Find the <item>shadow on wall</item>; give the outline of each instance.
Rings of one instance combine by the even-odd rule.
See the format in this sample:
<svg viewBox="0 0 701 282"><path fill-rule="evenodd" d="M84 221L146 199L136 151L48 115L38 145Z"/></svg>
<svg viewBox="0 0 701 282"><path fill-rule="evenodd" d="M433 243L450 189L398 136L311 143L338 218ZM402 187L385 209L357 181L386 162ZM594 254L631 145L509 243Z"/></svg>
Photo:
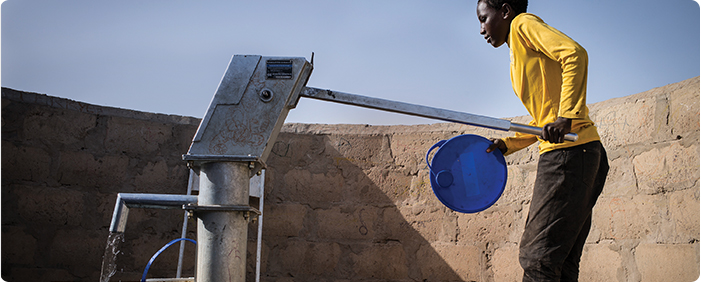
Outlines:
<svg viewBox="0 0 701 282"><path fill-rule="evenodd" d="M284 133L279 135L268 160L263 237L263 258L262 281L278 281L284 277L296 281L332 281L348 279L354 281L455 281L478 280L480 261L484 257L476 246L433 246L430 241L455 241L456 229L443 223L452 213L435 199L427 180L422 182L419 171L421 164L403 165L395 163L391 152L389 138L384 135L320 135ZM455 253L464 252L463 266L450 266L437 251L436 247ZM442 220L421 220L430 214L433 219L437 213ZM474 271L465 271L462 275L453 270L470 268ZM249 263L249 281L254 277L250 276L253 265ZM408 179L405 184L400 179Z"/></svg>
<svg viewBox="0 0 701 282"><path fill-rule="evenodd" d="M262 281L324 281L328 280L383 281L431 280L452 281L475 280L485 257L479 246L456 246L456 215L439 204L431 192L422 156L429 144L409 148L386 135L354 134L295 134L282 132L268 160L262 276ZM152 114L95 106L37 94L19 92L3 88L3 94L14 98L3 98L2 173L2 277L11 281L98 281L109 225L117 193L185 194L187 182L187 169L180 155L186 152L197 126L196 120ZM149 258L165 244L180 236L184 213L174 210L132 209L117 262L117 272L111 281L137 281ZM149 277L174 277L178 249L175 245L160 255L149 270ZM187 244L183 276L192 277L194 270L194 245ZM449 265L442 257L464 257L458 265ZM249 261L248 278L252 282L255 263L255 259ZM196 238L194 224L190 221L188 238ZM254 244L249 244L249 255L255 252Z"/></svg>

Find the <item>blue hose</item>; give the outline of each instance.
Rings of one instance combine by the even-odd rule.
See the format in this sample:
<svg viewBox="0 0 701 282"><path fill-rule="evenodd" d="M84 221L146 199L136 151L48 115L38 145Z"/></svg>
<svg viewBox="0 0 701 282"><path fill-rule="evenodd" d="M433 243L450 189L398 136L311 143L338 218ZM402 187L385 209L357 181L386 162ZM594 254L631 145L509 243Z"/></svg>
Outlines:
<svg viewBox="0 0 701 282"><path fill-rule="evenodd" d="M164 246L158 251L153 255L147 264L142 276L141 282L145 282L148 271L151 265L154 261L162 252L175 243L176 243L183 240L189 241L195 244L197 242L193 240L188 238L179 238L174 240L173 240Z"/></svg>

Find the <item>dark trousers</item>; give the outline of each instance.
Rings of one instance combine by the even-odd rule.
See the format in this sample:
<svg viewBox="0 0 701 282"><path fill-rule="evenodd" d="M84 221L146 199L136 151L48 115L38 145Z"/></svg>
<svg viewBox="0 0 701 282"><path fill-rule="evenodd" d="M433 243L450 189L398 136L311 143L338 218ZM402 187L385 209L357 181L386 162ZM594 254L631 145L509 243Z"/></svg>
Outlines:
<svg viewBox="0 0 701 282"><path fill-rule="evenodd" d="M535 184L530 208L520 246L519 260L524 272L523 281L578 281L579 264L585 242L590 230L592 209L604 186L609 167L605 150L599 140L570 148L560 149L544 153L540 156Z"/></svg>

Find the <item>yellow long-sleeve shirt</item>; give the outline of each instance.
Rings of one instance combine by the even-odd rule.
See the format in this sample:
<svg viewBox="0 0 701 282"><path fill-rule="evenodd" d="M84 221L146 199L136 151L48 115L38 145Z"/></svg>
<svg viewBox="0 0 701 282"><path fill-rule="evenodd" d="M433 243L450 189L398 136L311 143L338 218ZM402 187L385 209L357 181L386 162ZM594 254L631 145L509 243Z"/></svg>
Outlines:
<svg viewBox="0 0 701 282"><path fill-rule="evenodd" d="M540 141L539 150L541 154L556 149L570 147L586 143L600 139L595 126L588 115L589 110L586 105L586 93L588 58L586 50L568 36L544 23L540 18L532 14L522 13L513 19L507 41L510 50L511 64L511 77L513 89L533 118L529 124L540 127L555 121L559 117L572 119L572 132L579 135L578 141L554 144L541 139L537 136L517 133L514 137L509 137L502 139L507 147L507 155L527 147L535 142Z"/></svg>

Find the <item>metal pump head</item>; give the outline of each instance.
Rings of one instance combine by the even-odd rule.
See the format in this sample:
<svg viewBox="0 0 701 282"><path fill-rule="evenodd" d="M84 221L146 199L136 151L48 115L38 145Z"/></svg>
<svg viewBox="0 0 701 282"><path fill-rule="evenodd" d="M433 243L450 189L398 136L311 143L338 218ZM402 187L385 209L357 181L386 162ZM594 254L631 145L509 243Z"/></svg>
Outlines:
<svg viewBox="0 0 701 282"><path fill-rule="evenodd" d="M265 57L257 55L234 55L228 68L222 79L206 113L200 124L187 154L183 155L183 159L189 162L192 167L197 167L204 162L232 161L237 162L251 162L254 174L263 167L266 159L290 109L296 108L299 97L309 78L313 67L304 57Z"/></svg>

